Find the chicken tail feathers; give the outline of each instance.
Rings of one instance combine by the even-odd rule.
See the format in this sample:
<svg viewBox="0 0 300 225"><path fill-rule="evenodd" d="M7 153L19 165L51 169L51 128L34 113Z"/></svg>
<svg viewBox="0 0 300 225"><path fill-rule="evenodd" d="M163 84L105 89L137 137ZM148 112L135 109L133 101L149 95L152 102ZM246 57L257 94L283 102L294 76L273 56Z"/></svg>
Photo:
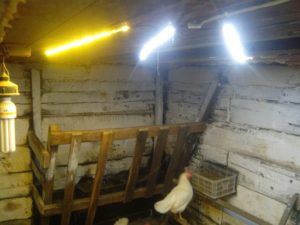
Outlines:
<svg viewBox="0 0 300 225"><path fill-rule="evenodd" d="M154 204L154 207L156 211L162 214L164 214L168 212L171 208L171 206L170 201L166 201L166 199L159 201Z"/></svg>

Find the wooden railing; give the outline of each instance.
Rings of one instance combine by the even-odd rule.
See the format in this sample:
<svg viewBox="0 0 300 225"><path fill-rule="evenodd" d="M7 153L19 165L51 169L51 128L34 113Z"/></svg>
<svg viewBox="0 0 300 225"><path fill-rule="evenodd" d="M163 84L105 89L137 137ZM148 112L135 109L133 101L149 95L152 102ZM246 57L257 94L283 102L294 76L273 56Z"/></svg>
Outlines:
<svg viewBox="0 0 300 225"><path fill-rule="evenodd" d="M97 206L121 202L127 202L137 198L148 197L168 191L172 186L173 179L182 170L191 154L192 148L191 143L187 143L187 138L192 135L196 135L204 131L205 127L203 123L193 123L189 124L181 124L165 126L153 126L129 128L93 130L81 131L61 131L58 125L51 125L48 134L48 145L46 149L33 132L29 132L29 144L32 151L34 159L32 165L32 169L37 182L33 187L33 195L36 206L41 216L40 224L43 225L49 224L49 216L54 215L61 214L61 225L69 225L72 211L87 209L87 216L85 224L89 225L93 224ZM109 151L114 140L123 140L136 138L136 142L132 162L126 184L125 190L112 193L104 194L100 195L105 168ZM78 160L76 156L80 149L81 142L101 142L101 149L99 152L95 176L90 197L78 198L74 199L75 182L76 172L78 165ZM64 196L62 200L57 202L53 202L53 190L54 176L56 168L56 161L58 145L69 144L70 148L67 169L66 180L66 184L64 188ZM145 185L137 188L137 183L146 141L148 137L156 138L154 149L152 153L152 158ZM166 174L163 182L157 183L158 172L161 165L163 154L167 146L168 135L177 136L174 150L167 166ZM37 186L41 186L40 191Z"/></svg>

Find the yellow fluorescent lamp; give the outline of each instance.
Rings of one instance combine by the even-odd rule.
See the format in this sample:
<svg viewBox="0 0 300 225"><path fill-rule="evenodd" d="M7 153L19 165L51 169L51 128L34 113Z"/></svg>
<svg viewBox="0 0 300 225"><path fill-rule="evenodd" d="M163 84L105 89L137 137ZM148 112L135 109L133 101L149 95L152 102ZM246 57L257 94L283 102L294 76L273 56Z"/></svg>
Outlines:
<svg viewBox="0 0 300 225"><path fill-rule="evenodd" d="M77 40L74 41L70 43L65 44L57 47L46 50L45 53L47 56L51 56L58 53L74 48L76 48L80 46L85 45L100 39L106 37L107 37L113 34L121 32L127 32L130 28L128 25L124 25L119 28L108 31L103 32L93 35L84 37L84 38Z"/></svg>

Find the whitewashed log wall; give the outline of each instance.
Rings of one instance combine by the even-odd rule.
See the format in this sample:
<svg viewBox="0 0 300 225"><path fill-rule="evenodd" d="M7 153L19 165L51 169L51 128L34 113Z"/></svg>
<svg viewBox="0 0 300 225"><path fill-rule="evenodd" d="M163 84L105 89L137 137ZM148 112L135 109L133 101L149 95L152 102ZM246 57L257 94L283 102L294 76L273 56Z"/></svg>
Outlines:
<svg viewBox="0 0 300 225"><path fill-rule="evenodd" d="M41 128L42 132L41 136L43 141L47 140L48 128L50 124L59 124L63 130L78 130L123 127L129 127L145 125L151 125L154 123L155 85L154 70L128 66L118 66L110 65L94 66L89 68L77 66L52 66L41 67L41 105L42 117ZM109 155L109 159L106 169L107 174L116 173L128 169L131 163L134 149L134 142L130 140L126 141L115 141ZM79 155L79 168L77 174L77 180L84 175L94 175L99 149L99 143L82 143ZM60 146L58 154L57 163L60 166L55 175L55 181L54 185L56 189L64 187L66 168L68 158L69 146ZM147 158L145 155L144 164Z"/></svg>
<svg viewBox="0 0 300 225"><path fill-rule="evenodd" d="M16 103L18 117L16 120L16 141L17 147L16 152L7 154L0 153L0 224L3 225L7 224L26 225L31 223L32 209L32 200L30 196L30 186L32 183L31 163L30 156L30 151L27 145L27 132L29 128L31 113L31 97L30 74L24 70L23 66L17 65L8 65L8 69L10 73L11 80L19 85L19 90L21 95L17 97L13 97L13 101Z"/></svg>
<svg viewBox="0 0 300 225"><path fill-rule="evenodd" d="M185 122L194 120L206 91L207 83L219 74L222 84L215 108L211 116L211 122L202 138L201 144L197 153L190 164L195 168L205 159L224 164L239 171L238 194L227 200L232 204L274 225L278 224L288 201L294 193L300 193L300 113L300 68L293 68L281 66L235 66L224 68L198 68L192 67L174 68L169 71L169 110L166 117L169 122ZM189 210L192 216L192 223L197 224L201 223L206 224L245 224L212 205L204 204L196 197ZM293 214L288 224L293 224L295 219Z"/></svg>
<svg viewBox="0 0 300 225"><path fill-rule="evenodd" d="M14 101L17 105L18 115L16 126L17 149L15 153L7 154L0 154L0 225L12 224L17 225L26 225L31 223L32 209L32 200L30 196L30 187L32 180L30 152L27 145L27 134L30 125L34 119L40 128L40 136L43 142L47 142L48 128L49 124L59 124L63 130L75 130L138 126L154 124L155 82L153 69L143 69L129 66L107 65L89 67L77 66L45 65L15 65L8 65L12 81L19 85L21 96L15 97ZM107 166L106 173L116 173L128 168L132 160L134 142L130 140L125 142L114 142ZM95 171L95 164L99 150L99 143L94 144L83 144L79 157L79 167L77 180L84 175L93 175ZM59 150L57 162L59 166L55 175L55 188L62 188L64 183L69 146L62 146ZM34 106L39 106L40 110L35 109L35 117L33 114L32 97L34 101ZM146 152L143 160L144 164L148 158ZM149 149L152 142L148 141ZM31 82L34 87L31 90ZM40 111L41 115L36 115ZM38 86L40 91L36 90Z"/></svg>

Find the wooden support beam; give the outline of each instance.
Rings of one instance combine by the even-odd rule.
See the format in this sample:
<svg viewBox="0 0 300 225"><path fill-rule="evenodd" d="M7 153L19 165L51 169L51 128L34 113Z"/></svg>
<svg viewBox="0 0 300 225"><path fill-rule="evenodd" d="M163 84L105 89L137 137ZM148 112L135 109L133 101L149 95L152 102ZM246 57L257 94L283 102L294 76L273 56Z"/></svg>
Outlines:
<svg viewBox="0 0 300 225"><path fill-rule="evenodd" d="M75 182L76 172L78 165L78 160L77 156L80 149L81 138L80 134L78 135L74 135L71 142L69 155L68 162L67 172L65 189L64 190L64 198L63 202L64 206L61 219L61 225L66 225L70 224L71 214L72 210L73 194L74 196Z"/></svg>
<svg viewBox="0 0 300 225"><path fill-rule="evenodd" d="M147 191L147 197L151 197L153 195L155 188L157 180L157 176L161 165L161 162L164 150L166 149L167 141L169 130L169 128L167 127L162 127L157 138L156 145L154 151L152 155L152 161L149 173L146 187Z"/></svg>
<svg viewBox="0 0 300 225"><path fill-rule="evenodd" d="M130 169L126 187L125 191L124 202L127 202L132 200L135 187L138 179L139 171L143 154L145 150L145 145L148 135L148 130L144 129L146 130L139 130L137 136L134 154L131 167Z"/></svg>
<svg viewBox="0 0 300 225"><path fill-rule="evenodd" d="M41 116L41 78L40 71L36 70L37 69L32 69L31 72L31 87L32 99L33 119L33 128L35 133L37 137L41 140L42 129L41 126L42 121Z"/></svg>
<svg viewBox="0 0 300 225"><path fill-rule="evenodd" d="M167 193L171 188L173 184L173 180L177 174L181 172L182 171L178 171L179 164L181 159L180 158L182 151L184 151L185 144L186 138L188 134L188 130L189 130L187 126L180 126L178 135L177 136L176 145L171 157L171 158L166 175L165 179L164 188L164 193Z"/></svg>
<svg viewBox="0 0 300 225"><path fill-rule="evenodd" d="M101 191L105 169L105 167L107 159L108 152L111 147L113 139L113 137L112 139L113 133L111 132L104 132L102 136L101 149L99 150L99 154L98 159L97 168L92 190L91 196L88 209L88 213L85 225L91 225L93 224L96 211L97 201L99 197L99 195Z"/></svg>

